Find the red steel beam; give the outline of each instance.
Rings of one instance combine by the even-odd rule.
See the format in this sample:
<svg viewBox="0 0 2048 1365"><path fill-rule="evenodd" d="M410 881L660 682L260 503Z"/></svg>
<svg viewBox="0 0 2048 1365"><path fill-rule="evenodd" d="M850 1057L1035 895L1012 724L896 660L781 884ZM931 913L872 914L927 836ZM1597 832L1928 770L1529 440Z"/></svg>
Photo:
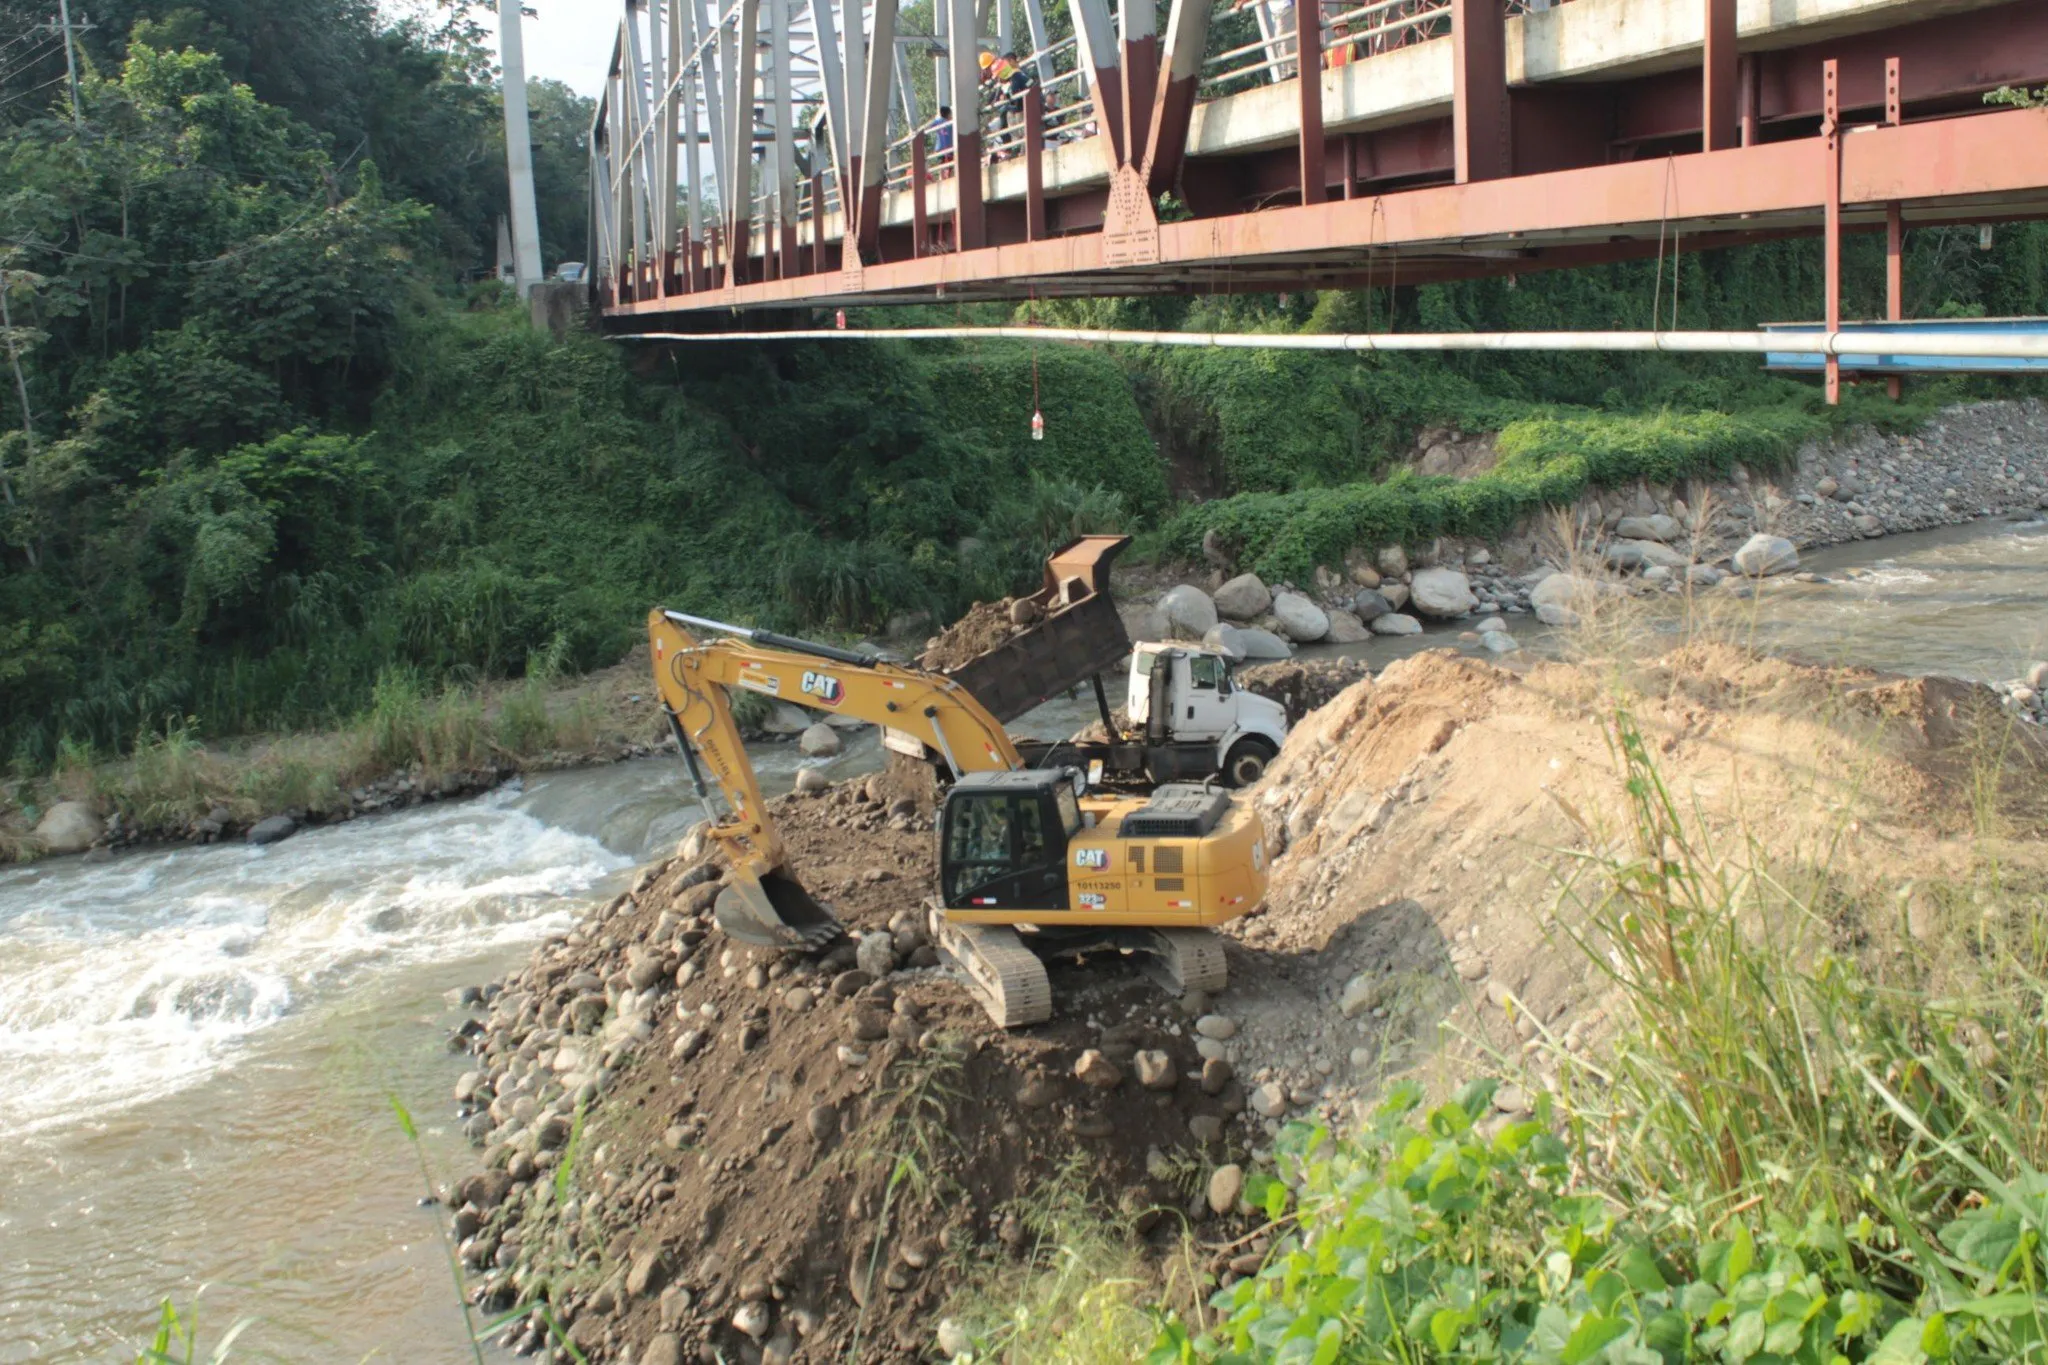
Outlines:
<svg viewBox="0 0 2048 1365"><path fill-rule="evenodd" d="M1180 178L1210 23L1212 7L1208 0L1174 0L1169 15L1165 51L1142 157L1134 150L1133 157L1146 174L1148 191L1155 196L1174 189Z"/></svg>
<svg viewBox="0 0 2048 1365"><path fill-rule="evenodd" d="M1722 150L1739 145L1739 114L1737 108L1737 21L1736 0L1703 0L1705 12L1702 83L1703 151Z"/></svg>
<svg viewBox="0 0 2048 1365"><path fill-rule="evenodd" d="M1506 72L1505 12L1503 0L1451 0L1454 86L1453 103L1457 183L1492 180L1509 174L1511 165Z"/></svg>
<svg viewBox="0 0 2048 1365"><path fill-rule="evenodd" d="M1823 157L1825 317L1827 331L1839 331L1841 297L1842 199L1842 131L1839 119L1837 62L1830 60L1824 64L1825 104L1820 139ZM1825 361L1825 388L1828 405L1840 403L1840 358L1830 352Z"/></svg>
<svg viewBox="0 0 2048 1365"><path fill-rule="evenodd" d="M912 254L914 258L926 255L929 250L929 234L927 200L927 162L924 136L921 130L911 140ZM879 222L875 227L879 233Z"/></svg>
<svg viewBox="0 0 2048 1365"><path fill-rule="evenodd" d="M1326 198L1325 134L1322 107L1322 0L1296 0L1298 115L1298 167L1301 204L1321 204Z"/></svg>
<svg viewBox="0 0 2048 1365"><path fill-rule="evenodd" d="M998 293L1019 297L1049 276L1075 280L1078 289L1114 295L1120 283L1235 263L1233 270L1270 258L1282 268L1290 255L1339 252L1363 253L1372 248L1457 254L1476 244L1560 246L1654 233L1665 217L1688 233L1733 231L1758 235L1810 234L1820 225L1826 193L1816 169L1822 155L1815 137L1722 151L1411 190L1160 225L1158 263L1121 272L1104 267L1101 235L1087 233L868 267L857 295L830 276L740 286L729 302L740 307L800 306L823 299L927 296L943 282L955 291L984 280ZM1854 129L1839 140L1842 203L1882 212L1882 204L1899 200L1912 220L2031 216L2048 212L2048 116L2036 110L2007 110L1942 120ZM728 304L723 296L634 303L611 309L613 317L644 317ZM1529 237L1549 235L1561 241L1530 243Z"/></svg>
<svg viewBox="0 0 2048 1365"><path fill-rule="evenodd" d="M1045 140L1044 127L1044 94L1038 83L1034 80L1025 91L1023 104L1026 184L1026 240L1037 241L1047 236L1043 164Z"/></svg>
<svg viewBox="0 0 2048 1365"><path fill-rule="evenodd" d="M1904 232L1902 207L1896 200L1886 204L1887 258L1887 321L1903 321L1903 254ZM1886 125L1896 127L1903 123L1903 109L1900 59L1892 57L1886 63ZM1903 398L1903 376L1892 375L1887 378L1887 392L1894 402Z"/></svg>

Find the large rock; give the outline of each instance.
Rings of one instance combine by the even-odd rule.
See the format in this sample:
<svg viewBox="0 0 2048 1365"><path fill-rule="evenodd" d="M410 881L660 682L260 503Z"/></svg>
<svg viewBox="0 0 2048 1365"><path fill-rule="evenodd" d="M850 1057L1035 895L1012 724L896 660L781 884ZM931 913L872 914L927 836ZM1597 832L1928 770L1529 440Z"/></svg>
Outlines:
<svg viewBox="0 0 2048 1365"><path fill-rule="evenodd" d="M1333 610L1328 613L1330 628L1325 638L1325 643L1340 644L1358 643L1370 638L1370 633L1358 617L1349 611Z"/></svg>
<svg viewBox="0 0 2048 1365"><path fill-rule="evenodd" d="M1135 643L1163 641L1171 637L1172 628L1164 613L1152 605L1119 605L1118 610L1129 638Z"/></svg>
<svg viewBox="0 0 2048 1365"><path fill-rule="evenodd" d="M258 822L248 830L247 839L249 843L261 845L281 841L296 832L298 824L288 815L274 815Z"/></svg>
<svg viewBox="0 0 2048 1365"><path fill-rule="evenodd" d="M1232 621L1245 622L1254 620L1272 606L1272 594L1257 575L1248 573L1231 579L1218 588L1213 597L1214 606L1219 615Z"/></svg>
<svg viewBox="0 0 2048 1365"><path fill-rule="evenodd" d="M1393 636L1403 636L1421 633L1423 628L1421 622L1412 616L1395 612L1391 612L1375 619L1369 626L1374 634Z"/></svg>
<svg viewBox="0 0 2048 1365"><path fill-rule="evenodd" d="M1789 572L1797 569L1799 561L1796 547L1785 538L1759 533L1751 537L1733 556L1733 566L1738 573L1748 577L1763 577Z"/></svg>
<svg viewBox="0 0 2048 1365"><path fill-rule="evenodd" d="M1406 608L1410 599L1410 589L1406 583L1387 581L1382 583L1378 591L1393 611L1399 612Z"/></svg>
<svg viewBox="0 0 2048 1365"><path fill-rule="evenodd" d="M798 770L794 778L793 787L796 792L804 794L820 793L830 788L831 782L820 769L812 767L805 767Z"/></svg>
<svg viewBox="0 0 2048 1365"><path fill-rule="evenodd" d="M1227 1164L1217 1168L1211 1175L1206 1190L1208 1206L1216 1215L1227 1215L1235 1210L1244 1188L1245 1178L1243 1168L1236 1164Z"/></svg>
<svg viewBox="0 0 2048 1365"><path fill-rule="evenodd" d="M1445 568L1428 568L1416 572L1412 575L1410 600L1416 614L1441 619L1455 618L1470 612L1478 604L1467 577L1462 571Z"/></svg>
<svg viewBox="0 0 2048 1365"><path fill-rule="evenodd" d="M1181 584L1168 591L1159 601L1158 606L1168 625L1168 633L1175 638L1198 641L1219 622L1215 604L1206 592L1192 585Z"/></svg>
<svg viewBox="0 0 2048 1365"><path fill-rule="evenodd" d="M1329 619L1326 613L1313 602L1301 594L1283 591L1273 598L1272 610L1279 623L1281 633L1287 638L1297 643L1312 643L1322 640L1329 631Z"/></svg>
<svg viewBox="0 0 2048 1365"><path fill-rule="evenodd" d="M1623 539L1668 542L1678 539L1682 531L1680 523L1669 515L1659 513L1646 516L1626 516L1620 519L1613 532L1616 536Z"/></svg>
<svg viewBox="0 0 2048 1365"><path fill-rule="evenodd" d="M1653 540L1617 538L1605 546L1604 557L1609 565L1619 569L1640 569L1649 567L1680 568L1687 562L1685 556L1661 542Z"/></svg>
<svg viewBox="0 0 2048 1365"><path fill-rule="evenodd" d="M1623 591L1618 585L1564 572L1554 572L1539 582L1530 595L1531 606L1546 625L1569 625L1576 622L1580 613L1600 598Z"/></svg>
<svg viewBox="0 0 2048 1365"><path fill-rule="evenodd" d="M1352 609L1355 614L1362 622L1369 624L1373 620L1394 610L1393 606L1381 592L1366 587L1354 595Z"/></svg>
<svg viewBox="0 0 2048 1365"><path fill-rule="evenodd" d="M1235 630L1236 640L1243 651L1245 660L1252 663L1276 661L1293 657L1293 648L1288 642L1272 632L1257 627L1247 627Z"/></svg>
<svg viewBox="0 0 2048 1365"><path fill-rule="evenodd" d="M1243 632L1236 626L1223 622L1212 628L1202 637L1201 644L1206 648L1216 651L1232 662L1242 662L1246 657L1242 639Z"/></svg>
<svg viewBox="0 0 2048 1365"><path fill-rule="evenodd" d="M35 833L46 851L55 854L76 854L87 850L104 834L104 825L84 802L62 801L51 807L36 826Z"/></svg>
<svg viewBox="0 0 2048 1365"><path fill-rule="evenodd" d="M767 718L759 726L763 732L772 735L800 735L814 723L811 714L802 708L786 702L770 702Z"/></svg>
<svg viewBox="0 0 2048 1365"><path fill-rule="evenodd" d="M1396 544L1383 547L1378 553L1376 560L1378 570L1383 578L1397 579L1408 573L1408 560L1403 547Z"/></svg>
<svg viewBox="0 0 2048 1365"><path fill-rule="evenodd" d="M830 757L838 755L841 750L841 741L835 730L828 724L820 722L806 727L799 739L799 749L804 755L816 757Z"/></svg>

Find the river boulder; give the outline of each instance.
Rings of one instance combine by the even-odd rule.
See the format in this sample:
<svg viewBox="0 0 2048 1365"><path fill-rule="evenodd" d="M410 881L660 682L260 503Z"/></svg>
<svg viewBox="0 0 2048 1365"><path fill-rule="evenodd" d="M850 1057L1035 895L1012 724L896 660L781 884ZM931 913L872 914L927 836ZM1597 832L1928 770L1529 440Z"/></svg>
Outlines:
<svg viewBox="0 0 2048 1365"><path fill-rule="evenodd" d="M1258 627L1244 627L1236 630L1235 634L1247 662L1262 662L1283 660L1293 657L1293 647L1277 634Z"/></svg>
<svg viewBox="0 0 2048 1365"><path fill-rule="evenodd" d="M1396 612L1390 612L1375 619L1370 625L1371 631L1377 635L1400 636L1419 634L1423 628L1421 622L1412 616Z"/></svg>
<svg viewBox="0 0 2048 1365"><path fill-rule="evenodd" d="M1674 518L1662 512L1645 516L1626 516L1620 519L1614 529L1614 535L1619 538L1634 540L1645 540L1667 543L1678 539L1682 531L1681 524Z"/></svg>
<svg viewBox="0 0 2048 1365"><path fill-rule="evenodd" d="M1273 614L1279 624L1281 634L1296 643L1313 643L1321 640L1328 634L1329 622L1327 614L1311 600L1301 594L1283 591L1274 597L1272 605Z"/></svg>
<svg viewBox="0 0 2048 1365"><path fill-rule="evenodd" d="M297 823L288 815L274 815L258 822L250 828L246 836L249 843L260 845L274 843L289 837L298 830Z"/></svg>
<svg viewBox="0 0 2048 1365"><path fill-rule="evenodd" d="M1226 622L1221 622L1203 635L1201 643L1205 648L1213 650L1232 662L1242 662L1246 657L1240 628Z"/></svg>
<svg viewBox="0 0 2048 1365"><path fill-rule="evenodd" d="M1682 568L1686 561L1684 555L1657 540L1616 538L1605 547L1604 558L1610 566L1622 570L1655 567L1670 569Z"/></svg>
<svg viewBox="0 0 2048 1365"><path fill-rule="evenodd" d="M1175 639L1199 640L1219 622L1215 602L1201 588L1182 583L1161 596L1158 606L1168 625L1169 632Z"/></svg>
<svg viewBox="0 0 2048 1365"><path fill-rule="evenodd" d="M1363 622L1368 624L1373 620L1394 610L1393 606L1382 593L1371 588L1363 588L1354 595L1352 603L1352 612Z"/></svg>
<svg viewBox="0 0 2048 1365"><path fill-rule="evenodd" d="M813 757L832 757L840 753L842 746L838 733L828 724L821 722L808 726L799 737L798 746L803 754Z"/></svg>
<svg viewBox="0 0 2048 1365"><path fill-rule="evenodd" d="M1272 606L1272 593L1256 574L1247 573L1231 579L1218 588L1213 599L1215 609L1221 617L1237 622L1250 622L1266 612Z"/></svg>
<svg viewBox="0 0 2048 1365"><path fill-rule="evenodd" d="M1417 571L1412 575L1410 600L1416 614L1439 619L1449 619L1467 614L1477 606L1477 599L1471 589L1468 578L1462 571L1445 568L1430 568Z"/></svg>
<svg viewBox="0 0 2048 1365"><path fill-rule="evenodd" d="M39 822L34 832L46 851L53 854L72 854L85 852L104 834L104 826L92 809L83 802L63 801L52 806Z"/></svg>
<svg viewBox="0 0 2048 1365"><path fill-rule="evenodd" d="M1798 553L1792 542L1782 537L1760 533L1753 536L1735 552L1732 562L1736 572L1747 577L1764 577L1790 572L1797 569L1799 562Z"/></svg>
<svg viewBox="0 0 2048 1365"><path fill-rule="evenodd" d="M1331 610L1328 614L1330 625L1329 631L1325 638L1325 643L1340 644L1358 643L1370 638L1370 633L1358 617L1349 611Z"/></svg>

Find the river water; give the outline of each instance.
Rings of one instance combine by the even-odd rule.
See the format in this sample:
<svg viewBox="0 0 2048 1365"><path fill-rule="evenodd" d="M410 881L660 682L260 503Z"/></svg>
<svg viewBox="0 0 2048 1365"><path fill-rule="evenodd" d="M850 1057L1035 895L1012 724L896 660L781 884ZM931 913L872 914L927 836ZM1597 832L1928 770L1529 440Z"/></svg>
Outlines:
<svg viewBox="0 0 2048 1365"><path fill-rule="evenodd" d="M616 893L636 862L671 846L700 815L674 759L650 759L532 778L485 796L311 830L267 849L233 845L128 854L96 866L61 858L0 875L0 1362L132 1359L162 1296L198 1309L205 1340L250 1314L235 1360L457 1362L471 1357L434 1210L417 1206L427 1178L459 1175L472 1155L456 1130L448 1091L463 1062L446 1051L447 990L498 976L592 900ZM1805 559L1829 584L1774 583L1743 623L1756 643L1808 659L1999 680L2048 655L2048 522L1988 522L1813 552ZM1092 703L1059 701L1019 725L1049 738L1091 720ZM767 791L787 790L799 762L793 745L768 745L755 755ZM877 767L880 749L870 731L825 767L834 778ZM1378 663L1456 635L1434 633L1344 649ZM1545 650L1547 634L1524 616L1514 622L1529 647ZM420 1141L408 1143L392 1101L416 1116Z"/></svg>

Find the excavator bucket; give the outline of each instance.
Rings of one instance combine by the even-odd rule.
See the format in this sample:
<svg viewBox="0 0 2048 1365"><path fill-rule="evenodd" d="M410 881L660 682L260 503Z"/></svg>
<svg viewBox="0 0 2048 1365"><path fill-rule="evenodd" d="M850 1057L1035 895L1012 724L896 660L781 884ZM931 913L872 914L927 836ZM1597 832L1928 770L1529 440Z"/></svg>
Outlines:
<svg viewBox="0 0 2048 1365"><path fill-rule="evenodd" d="M777 870L758 874L742 869L736 873L714 902L715 919L727 935L742 942L774 948L824 947L844 933L843 926L826 908L815 900L795 879Z"/></svg>

